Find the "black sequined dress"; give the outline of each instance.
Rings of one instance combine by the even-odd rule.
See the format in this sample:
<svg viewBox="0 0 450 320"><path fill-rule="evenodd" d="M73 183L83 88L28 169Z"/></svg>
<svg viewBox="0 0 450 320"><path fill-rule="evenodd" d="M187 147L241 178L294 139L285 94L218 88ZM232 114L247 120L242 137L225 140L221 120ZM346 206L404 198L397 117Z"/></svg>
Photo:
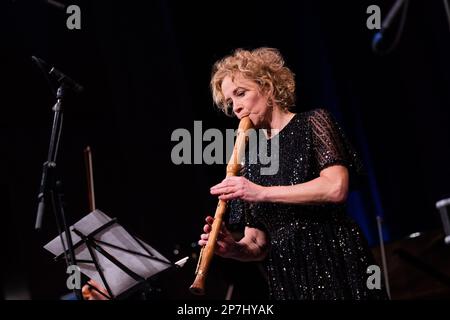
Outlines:
<svg viewBox="0 0 450 320"><path fill-rule="evenodd" d="M375 299L384 297L384 291L375 289L369 290L366 283L369 275L366 271L368 266L374 264L365 239L356 223L347 215L345 204L291 205L275 203L247 203L240 200L231 201L230 223L235 223L244 218L245 225L265 230L270 239L270 252L266 261L270 298L279 300L290 299L300 300ZM291 185L303 183L317 178L321 170L329 166L339 164L348 167L351 173L358 172L361 167L359 160L334 118L325 109L317 109L310 111L296 114L278 134L279 156L279 168L275 174L261 174L262 161L252 161L247 157L243 175L255 183L265 186ZM265 140L269 154L274 139Z"/></svg>

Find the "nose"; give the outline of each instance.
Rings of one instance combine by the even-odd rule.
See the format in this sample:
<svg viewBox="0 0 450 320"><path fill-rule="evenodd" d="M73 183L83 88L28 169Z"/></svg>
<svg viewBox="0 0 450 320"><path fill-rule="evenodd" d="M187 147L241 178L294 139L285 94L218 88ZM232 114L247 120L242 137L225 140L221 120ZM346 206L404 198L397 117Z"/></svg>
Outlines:
<svg viewBox="0 0 450 320"><path fill-rule="evenodd" d="M242 112L243 108L242 106L238 105L234 105L233 107L233 111L238 118L240 118L240 113Z"/></svg>

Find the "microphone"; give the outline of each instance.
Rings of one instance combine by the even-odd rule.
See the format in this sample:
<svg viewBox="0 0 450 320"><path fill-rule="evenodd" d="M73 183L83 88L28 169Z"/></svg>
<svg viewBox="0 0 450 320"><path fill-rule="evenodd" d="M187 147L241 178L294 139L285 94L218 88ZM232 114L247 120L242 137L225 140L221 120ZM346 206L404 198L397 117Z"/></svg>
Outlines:
<svg viewBox="0 0 450 320"><path fill-rule="evenodd" d="M45 72L51 75L54 75L56 79L59 83L67 85L70 88L75 92L78 93L82 92L85 89L81 85L69 77L59 70L54 67L50 67L44 60L35 56L32 56L32 60L43 70L50 70L51 71Z"/></svg>
<svg viewBox="0 0 450 320"><path fill-rule="evenodd" d="M79 93L83 91L84 89L80 84L76 82L72 79L57 69L53 67L52 67L49 73L50 74L52 74L56 76L58 82L63 83L64 83L70 87L77 93Z"/></svg>
<svg viewBox="0 0 450 320"><path fill-rule="evenodd" d="M397 0L392 7L389 12L385 19L383 20L380 31L379 31L373 36L372 43L372 47L373 51L377 51L379 45L382 41L384 32L389 28L392 22L392 21L397 14L400 8L405 0ZM408 0L406 0L405 6L405 10L406 10L408 2ZM405 21L402 21L402 25L403 23Z"/></svg>

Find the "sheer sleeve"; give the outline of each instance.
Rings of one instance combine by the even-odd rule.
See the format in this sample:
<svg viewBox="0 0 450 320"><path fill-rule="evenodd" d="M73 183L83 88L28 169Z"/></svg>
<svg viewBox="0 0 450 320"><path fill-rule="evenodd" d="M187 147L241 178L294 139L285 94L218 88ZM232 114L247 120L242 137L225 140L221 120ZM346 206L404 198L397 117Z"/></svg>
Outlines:
<svg viewBox="0 0 450 320"><path fill-rule="evenodd" d="M323 109L312 110L309 119L311 127L313 147L313 151L317 164L317 168L319 172L328 167L334 165L345 165L352 173L361 174L363 170L362 163L353 147L348 140L336 121L330 113Z"/></svg>

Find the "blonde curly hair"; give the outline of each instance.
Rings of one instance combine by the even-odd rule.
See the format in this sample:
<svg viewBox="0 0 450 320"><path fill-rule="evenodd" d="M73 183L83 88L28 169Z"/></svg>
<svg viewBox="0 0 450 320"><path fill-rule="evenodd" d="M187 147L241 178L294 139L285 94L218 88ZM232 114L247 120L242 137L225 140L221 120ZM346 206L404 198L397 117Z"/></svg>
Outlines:
<svg viewBox="0 0 450 320"><path fill-rule="evenodd" d="M237 49L230 55L216 62L213 67L210 85L214 102L225 114L232 115L232 111L226 103L221 88L222 82L226 76L230 76L233 80L236 76L241 75L246 79L255 82L263 93L270 92L273 97L273 101L283 109L287 110L293 107L295 103L295 85L294 74L285 64L283 57L277 49L273 48L262 47L252 50Z"/></svg>

